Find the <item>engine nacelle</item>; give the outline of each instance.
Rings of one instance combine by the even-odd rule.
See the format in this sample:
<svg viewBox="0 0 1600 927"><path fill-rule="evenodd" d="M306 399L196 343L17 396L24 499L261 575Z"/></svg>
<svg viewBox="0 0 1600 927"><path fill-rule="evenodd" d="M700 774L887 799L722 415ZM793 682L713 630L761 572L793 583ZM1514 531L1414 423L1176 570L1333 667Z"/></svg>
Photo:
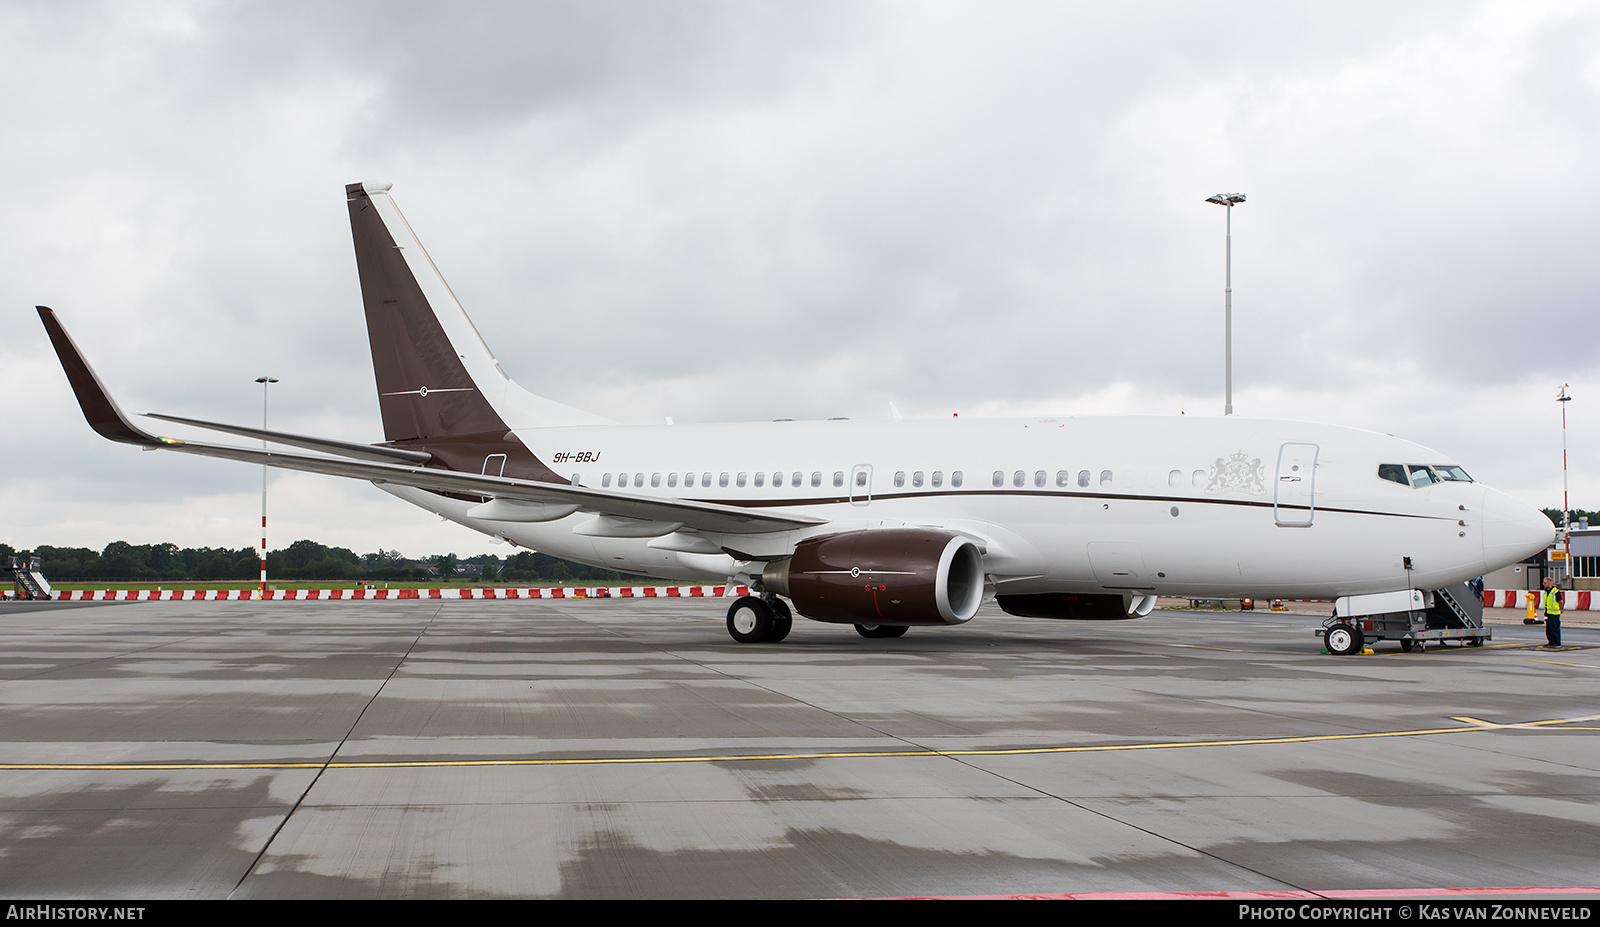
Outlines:
<svg viewBox="0 0 1600 927"><path fill-rule="evenodd" d="M1118 620L1148 616L1156 604L1155 595L1120 594L1039 593L1020 595L998 595L995 602L1008 614L1023 617L1078 620Z"/></svg>
<svg viewBox="0 0 1600 927"><path fill-rule="evenodd" d="M974 617L982 601L985 586L982 559L978 546L965 537L928 529L885 529L856 531L807 539L799 544L792 556L770 562L760 576L765 589L789 598L802 616L825 623L904 625L962 624Z"/></svg>

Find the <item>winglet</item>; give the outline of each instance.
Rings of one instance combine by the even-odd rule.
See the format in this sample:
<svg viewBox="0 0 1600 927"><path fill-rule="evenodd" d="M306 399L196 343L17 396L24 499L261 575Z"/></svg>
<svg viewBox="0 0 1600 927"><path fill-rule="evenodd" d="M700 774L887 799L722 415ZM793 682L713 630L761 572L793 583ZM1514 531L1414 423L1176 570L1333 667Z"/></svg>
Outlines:
<svg viewBox="0 0 1600 927"><path fill-rule="evenodd" d="M52 309L44 306L35 306L38 312L87 421L94 430L110 440L149 447L175 442L152 435L134 426L121 411L59 321Z"/></svg>

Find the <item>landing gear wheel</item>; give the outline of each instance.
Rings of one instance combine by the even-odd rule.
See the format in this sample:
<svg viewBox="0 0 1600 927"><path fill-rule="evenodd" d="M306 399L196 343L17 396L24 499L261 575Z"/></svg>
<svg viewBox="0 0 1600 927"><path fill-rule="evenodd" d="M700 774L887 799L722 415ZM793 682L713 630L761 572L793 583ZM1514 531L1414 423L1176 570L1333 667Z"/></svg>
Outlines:
<svg viewBox="0 0 1600 927"><path fill-rule="evenodd" d="M1414 649L1416 643L1411 639L1401 639L1399 642L1401 650L1408 653Z"/></svg>
<svg viewBox="0 0 1600 927"><path fill-rule="evenodd" d="M771 634L774 622L772 610L759 598L752 596L744 596L735 600L727 612L727 628L734 640L745 644L763 642Z"/></svg>
<svg viewBox="0 0 1600 927"><path fill-rule="evenodd" d="M774 598L766 602L772 614L772 626L767 636L764 640L769 643L777 643L783 641L791 631L793 623L792 613L787 605L780 599Z"/></svg>
<svg viewBox="0 0 1600 927"><path fill-rule="evenodd" d="M1329 652L1336 655L1349 655L1359 653L1363 647L1364 639L1362 633L1350 624L1341 622L1329 627L1325 636L1325 644Z"/></svg>
<svg viewBox="0 0 1600 927"><path fill-rule="evenodd" d="M854 624L855 630L864 638L897 638L903 636L910 628L905 625Z"/></svg>

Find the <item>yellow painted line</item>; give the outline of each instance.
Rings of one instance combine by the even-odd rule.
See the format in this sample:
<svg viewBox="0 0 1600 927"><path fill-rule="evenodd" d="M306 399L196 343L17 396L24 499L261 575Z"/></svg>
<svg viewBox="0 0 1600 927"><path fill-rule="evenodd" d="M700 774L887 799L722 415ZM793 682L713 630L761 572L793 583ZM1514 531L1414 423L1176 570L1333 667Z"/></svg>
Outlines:
<svg viewBox="0 0 1600 927"><path fill-rule="evenodd" d="M1264 738L1102 745L954 750L916 750L626 757L466 760L346 761L325 764L329 769L574 766L746 762L792 760L1043 755L1158 750L1186 748L1269 745L1421 736L1539 728L1600 720L1598 715L1503 724L1467 718L1453 718L1466 726L1393 731ZM288 762L276 763L155 764L0 764L0 771L173 771L321 769L325 765L317 762ZM1561 728L1565 730L1588 730L1592 728Z"/></svg>
<svg viewBox="0 0 1600 927"><path fill-rule="evenodd" d="M1579 667L1593 669L1600 669L1600 667L1592 664L1585 664L1548 660L1535 660L1534 662L1549 663L1547 664Z"/></svg>

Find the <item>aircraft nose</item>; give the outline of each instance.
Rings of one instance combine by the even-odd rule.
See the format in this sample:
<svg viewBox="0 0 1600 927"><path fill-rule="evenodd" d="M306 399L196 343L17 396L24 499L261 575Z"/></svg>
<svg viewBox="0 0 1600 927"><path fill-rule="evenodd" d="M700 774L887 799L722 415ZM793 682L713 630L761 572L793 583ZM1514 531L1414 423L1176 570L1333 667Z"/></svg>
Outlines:
<svg viewBox="0 0 1600 927"><path fill-rule="evenodd" d="M1555 536L1555 529L1549 518L1542 512L1494 489L1486 489L1482 511L1482 534L1484 549L1485 573L1523 560L1548 548Z"/></svg>

